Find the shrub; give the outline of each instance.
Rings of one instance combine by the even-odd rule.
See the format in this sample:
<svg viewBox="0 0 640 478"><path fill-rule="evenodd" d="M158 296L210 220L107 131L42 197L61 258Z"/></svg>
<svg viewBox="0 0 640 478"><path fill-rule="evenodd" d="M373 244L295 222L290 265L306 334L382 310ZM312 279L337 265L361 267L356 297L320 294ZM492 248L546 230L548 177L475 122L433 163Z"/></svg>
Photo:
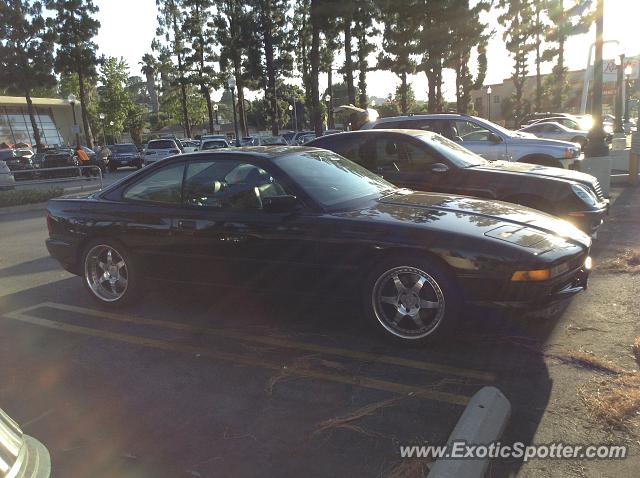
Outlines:
<svg viewBox="0 0 640 478"><path fill-rule="evenodd" d="M55 188L43 189L19 189L8 191L4 191L0 192L0 207L4 207L36 203L47 201L48 199L61 196L64 192L64 188L56 187Z"/></svg>

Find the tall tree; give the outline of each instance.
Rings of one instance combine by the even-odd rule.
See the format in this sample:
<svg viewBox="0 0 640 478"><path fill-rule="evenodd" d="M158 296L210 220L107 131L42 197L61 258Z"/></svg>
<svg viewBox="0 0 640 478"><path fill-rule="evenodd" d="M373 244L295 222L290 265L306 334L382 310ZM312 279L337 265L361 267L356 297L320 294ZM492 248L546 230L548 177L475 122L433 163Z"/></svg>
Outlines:
<svg viewBox="0 0 640 478"><path fill-rule="evenodd" d="M575 35L587 32L594 20L594 13L588 11L593 1L589 0L546 0L546 13L551 25L546 31L545 40L553 45L544 52L543 60L548 61L557 60L553 68L554 84L552 95L554 109L560 110L564 105L568 88L567 81L567 69L565 65L565 45L568 38ZM565 7L568 2L569 6Z"/></svg>
<svg viewBox="0 0 640 478"><path fill-rule="evenodd" d="M147 92L150 100L151 112L157 114L159 111L159 101L158 94L156 86L157 62L152 53L144 54L140 63L141 67L141 72L145 75Z"/></svg>
<svg viewBox="0 0 640 478"><path fill-rule="evenodd" d="M446 61L446 66L454 70L456 75L456 102L457 112L468 113L470 109L471 92L480 88L484 81L487 67L486 46L490 35L487 31L487 25L480 21L480 14L484 11L488 11L491 2L485 1L478 1L473 4L468 0L451 0L450 8L451 18L449 23L451 31L451 43ZM474 79L469 66L471 55L476 52L478 68Z"/></svg>
<svg viewBox="0 0 640 478"><path fill-rule="evenodd" d="M311 104L311 85L312 81L311 74L311 68L309 58L309 53L311 49L312 31L310 17L310 12L311 0L296 0L294 7L294 12L291 33L291 42L294 46L294 53L297 69L301 74L304 91L304 102L307 106ZM297 108L297 101L291 99L295 102Z"/></svg>
<svg viewBox="0 0 640 478"><path fill-rule="evenodd" d="M58 47L55 62L56 71L63 74L74 73L78 74L78 82L83 124L86 142L89 147L93 148L93 138L89 122L88 103L88 97L85 84L97 76L97 67L100 63L97 53L97 46L93 40L97 34L100 27L100 22L91 16L99 10L92 0L46 0L46 6L55 13L54 22L54 27L58 40Z"/></svg>
<svg viewBox="0 0 640 478"><path fill-rule="evenodd" d="M105 125L105 134L113 138L117 138L124 129L126 120L129 115L129 111L133 106L131 98L127 89L128 69L126 62L121 58L109 57L104 62L101 69L100 81L102 85L99 91L99 101L100 111L105 114L106 118Z"/></svg>
<svg viewBox="0 0 640 478"><path fill-rule="evenodd" d="M406 77L416 71L416 63L413 57L417 51L418 43L416 38L417 18L411 16L411 12L415 12L416 0L378 0L377 2L385 22L383 31L382 50L378 57L378 68L390 71L399 76L401 82L399 90L401 112L407 115L409 104L409 86Z"/></svg>
<svg viewBox="0 0 640 478"><path fill-rule="evenodd" d="M531 0L499 0L498 6L503 9L498 19L499 23L506 28L503 37L507 49L513 58L514 62L514 69L511 77L514 84L515 91L513 101L513 113L517 122L525 112L525 103L523 99L523 91L528 71L528 57L535 45L532 41L534 34L532 26L533 20L533 10Z"/></svg>
<svg viewBox="0 0 640 478"><path fill-rule="evenodd" d="M543 36L545 29L545 24L542 15L545 4L547 0L532 0L533 16L533 31L535 38L535 54L536 76L535 110L536 111L542 111L542 93L543 89L542 85L541 64L543 61L542 54L543 56L542 48Z"/></svg>
<svg viewBox="0 0 640 478"><path fill-rule="evenodd" d="M332 6L333 11L332 14L338 16L343 34L343 38L345 61L342 70L344 76L344 80L347 85L349 99L349 103L355 105L356 101L354 82L353 52L352 48L353 32L354 2L350 0L340 2L336 2Z"/></svg>
<svg viewBox="0 0 640 478"><path fill-rule="evenodd" d="M220 47L220 64L221 76L226 80L229 74L233 75L236 81L237 97L237 108L242 136L248 135L245 106L244 89L246 84L250 79L246 68L247 60L251 47L255 47L255 20L240 0L218 0L217 11L214 21L216 32L215 38Z"/></svg>
<svg viewBox="0 0 640 478"><path fill-rule="evenodd" d="M320 136L322 133L322 115L319 97L320 50L320 36L322 28L325 24L325 19L327 3L322 0L311 0L310 9L311 33L311 46L310 57L311 79L311 98L312 124L316 135Z"/></svg>
<svg viewBox="0 0 640 478"><path fill-rule="evenodd" d="M25 97L37 149L41 150L43 146L31 97L34 88L51 86L56 83L53 75L54 53L54 35L42 15L42 3L28 0L7 0L0 4L0 84L4 87L10 87L21 92Z"/></svg>
<svg viewBox="0 0 640 478"><path fill-rule="evenodd" d="M349 103L348 96L341 100L334 95L333 65L335 60L336 52L340 50L339 25L335 18L327 18L324 30L324 39L321 50L321 71L325 72L327 76L327 87L324 96L327 101L327 126L330 130L335 128L334 113L334 106L337 102L338 105Z"/></svg>
<svg viewBox="0 0 640 478"><path fill-rule="evenodd" d="M188 112L186 86L187 88L186 70L184 62L185 48L184 44L183 17L181 10L181 0L156 0L156 5L158 9L158 27L156 33L157 37L163 37L165 42L167 43L172 54L176 56L177 60L178 81L181 95L180 99L181 103L182 111L184 132L187 137L191 137L191 129Z"/></svg>
<svg viewBox="0 0 640 478"><path fill-rule="evenodd" d="M260 67L255 69L267 81L262 81L271 125L271 131L274 136L279 134L278 105L276 92L277 88L277 79L279 74L289 75L293 67L293 60L288 40L288 29L289 19L287 15L288 6L286 0L253 0L253 9L256 14L257 21L257 34L260 40L258 50L261 54L259 58Z"/></svg>
<svg viewBox="0 0 640 478"><path fill-rule="evenodd" d="M361 108L366 109L368 105L366 75L369 70L368 60L368 56L376 51L376 46L372 39L376 37L380 32L376 25L375 20L379 20L379 15L377 7L374 0L355 0L354 17L354 27L353 32L356 39L357 47L357 67L359 72L358 79L358 86L359 92L358 103Z"/></svg>
<svg viewBox="0 0 640 478"><path fill-rule="evenodd" d="M184 59L187 81L199 88L207 107L209 129L211 133L214 128L214 115L211 97L211 90L219 84L213 65L219 59L213 49L214 39L213 25L210 16L210 10L214 5L214 0L183 0L184 10L184 29L186 38L190 40L190 49L186 49Z"/></svg>
<svg viewBox="0 0 640 478"><path fill-rule="evenodd" d="M416 10L421 17L419 22L422 26L420 37L419 50L422 54L422 61L420 65L420 70L424 71L428 80L428 108L429 112L441 111L444 105L442 91L442 76L447 53L451 45L451 35L448 21L452 18L450 0L419 0Z"/></svg>

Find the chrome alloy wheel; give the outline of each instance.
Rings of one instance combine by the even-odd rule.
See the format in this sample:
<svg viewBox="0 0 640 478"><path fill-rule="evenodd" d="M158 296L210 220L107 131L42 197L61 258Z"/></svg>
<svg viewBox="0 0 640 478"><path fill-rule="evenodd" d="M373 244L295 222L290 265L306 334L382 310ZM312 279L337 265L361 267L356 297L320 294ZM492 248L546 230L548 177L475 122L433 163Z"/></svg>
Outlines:
<svg viewBox="0 0 640 478"><path fill-rule="evenodd" d="M372 301L373 309L378 320L385 329L397 337L404 339L420 339L432 333L441 322L445 312L445 299L441 288L434 278L425 272L415 267L402 266L392 268L381 275L375 283L372 292Z"/></svg>
<svg viewBox="0 0 640 478"><path fill-rule="evenodd" d="M120 253L110 245L95 245L87 254L85 260L85 279L90 289L96 297L106 302L113 302L118 300L124 296L128 286L128 270L124 259Z"/></svg>

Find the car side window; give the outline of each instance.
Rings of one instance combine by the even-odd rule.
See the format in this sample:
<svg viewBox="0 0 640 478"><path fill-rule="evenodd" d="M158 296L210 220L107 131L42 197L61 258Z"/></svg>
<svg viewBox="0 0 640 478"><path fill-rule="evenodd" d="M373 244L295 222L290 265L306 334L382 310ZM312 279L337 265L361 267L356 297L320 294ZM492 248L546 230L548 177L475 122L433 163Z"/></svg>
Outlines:
<svg viewBox="0 0 640 478"><path fill-rule="evenodd" d="M490 141L491 132L479 125L471 121L465 120L453 120L449 122L451 129L449 133L452 139L459 141Z"/></svg>
<svg viewBox="0 0 640 478"><path fill-rule="evenodd" d="M265 170L255 165L241 161L219 160L208 160L206 161L193 161L188 164L184 185L184 203L189 206L223 210L261 210L265 198L277 196L283 196L288 194L283 186Z"/></svg>
<svg viewBox="0 0 640 478"><path fill-rule="evenodd" d="M410 166L402 145L399 141L391 137L378 137L375 143L375 172L382 173L393 173L406 171L410 169Z"/></svg>
<svg viewBox="0 0 640 478"><path fill-rule="evenodd" d="M433 155L423 147L406 141L403 145L404 149L404 153L407 158L407 170L413 172L422 172L427 171L429 166L437 161Z"/></svg>
<svg viewBox="0 0 640 478"><path fill-rule="evenodd" d="M184 163L180 162L166 166L146 176L125 190L123 194L123 199L134 201L139 201L152 202L166 204L180 204L182 199L181 193L184 168Z"/></svg>
<svg viewBox="0 0 640 478"><path fill-rule="evenodd" d="M326 142L321 143L319 147L325 148L330 150L365 167L369 168L373 166L373 136L368 134L362 134L358 135L344 135L346 136L335 135L335 138L328 138Z"/></svg>
<svg viewBox="0 0 640 478"><path fill-rule="evenodd" d="M417 119L407 119L390 122L381 122L375 125L373 129L416 129L438 133L441 134L441 128L439 120L429 119Z"/></svg>

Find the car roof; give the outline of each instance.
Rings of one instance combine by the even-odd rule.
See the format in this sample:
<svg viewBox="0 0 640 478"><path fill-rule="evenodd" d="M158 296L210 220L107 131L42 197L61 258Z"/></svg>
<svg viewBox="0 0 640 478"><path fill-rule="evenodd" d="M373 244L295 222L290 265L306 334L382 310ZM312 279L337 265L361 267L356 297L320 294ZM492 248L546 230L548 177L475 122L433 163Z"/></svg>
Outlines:
<svg viewBox="0 0 640 478"><path fill-rule="evenodd" d="M174 157L177 159L210 159L210 155L214 154L217 156L227 155L231 157L236 156L259 157L268 160L289 155L295 153L301 153L313 151L318 151L318 148L306 146L296 146L275 145L271 146L248 146L207 151L200 151L181 155Z"/></svg>
<svg viewBox="0 0 640 478"><path fill-rule="evenodd" d="M398 121L403 120L409 120L432 119L443 119L466 118L472 118L473 116L465 114L459 113L430 113L426 114L417 114L403 115L388 117L379 118L374 122L378 124L381 123Z"/></svg>
<svg viewBox="0 0 640 478"><path fill-rule="evenodd" d="M437 133L425 130L404 128L393 129L376 128L378 129L370 129L351 131L343 132L337 137L347 137L350 135L362 135L366 134L370 135L377 134L402 134L414 137L421 136L427 136L436 135ZM315 138L312 142L320 142L325 138L328 140L332 140L336 138L336 135L326 135Z"/></svg>

